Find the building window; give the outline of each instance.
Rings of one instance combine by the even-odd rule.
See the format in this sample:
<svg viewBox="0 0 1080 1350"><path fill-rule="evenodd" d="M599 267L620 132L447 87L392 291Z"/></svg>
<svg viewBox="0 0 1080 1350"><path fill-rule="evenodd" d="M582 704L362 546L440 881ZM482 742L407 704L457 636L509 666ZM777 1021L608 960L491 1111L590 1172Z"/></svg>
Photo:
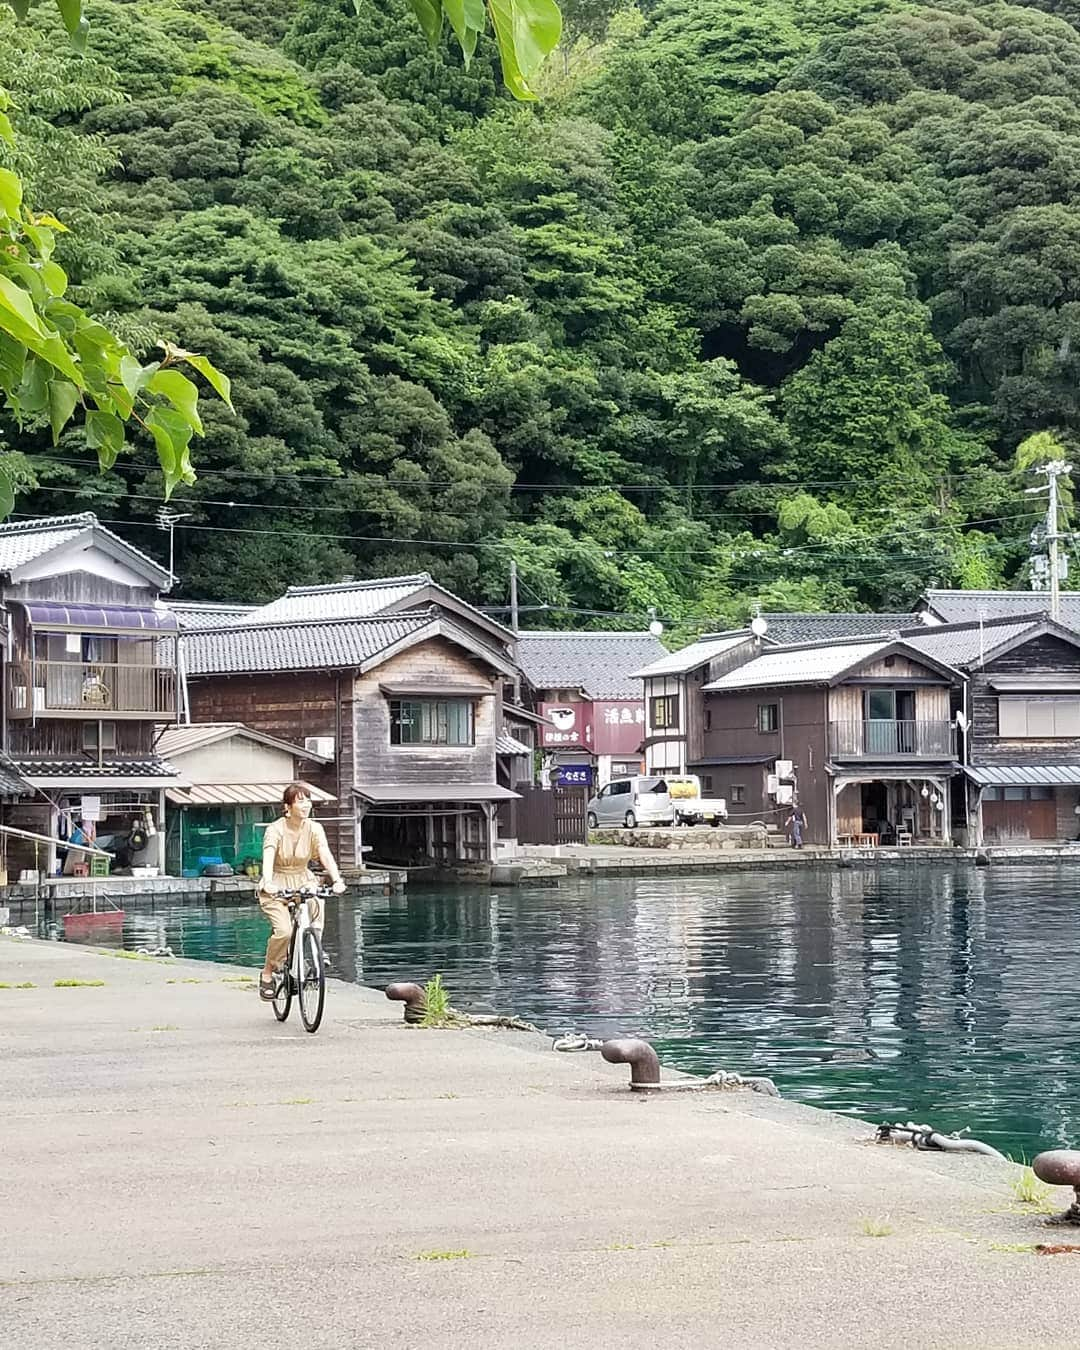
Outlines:
<svg viewBox="0 0 1080 1350"><path fill-rule="evenodd" d="M779 721L779 713L778 704L774 703L758 704L758 733L771 733L778 731Z"/></svg>
<svg viewBox="0 0 1080 1350"><path fill-rule="evenodd" d="M640 760L630 761L612 761L611 770L611 778L636 776L642 772L642 764ZM657 773L668 772L667 770L656 770Z"/></svg>
<svg viewBox="0 0 1080 1350"><path fill-rule="evenodd" d="M83 724L82 739L83 751L97 755L100 752L115 752L117 747L116 730L116 722L108 721L88 721Z"/></svg>
<svg viewBox="0 0 1080 1350"><path fill-rule="evenodd" d="M395 700L390 700L390 740L392 745L417 745L470 746L474 744L474 707L471 700Z"/></svg>
<svg viewBox="0 0 1080 1350"><path fill-rule="evenodd" d="M745 785L733 785L730 788L730 800L733 805L744 805L746 801L746 790Z"/></svg>
<svg viewBox="0 0 1080 1350"><path fill-rule="evenodd" d="M650 698L650 723L653 729L664 729L677 728L679 723L679 700L677 695L667 695Z"/></svg>
<svg viewBox="0 0 1080 1350"><path fill-rule="evenodd" d="M702 786L703 790L706 794L711 795L713 790L713 779L711 775L704 775L702 779Z"/></svg>
<svg viewBox="0 0 1080 1350"><path fill-rule="evenodd" d="M1080 738L1080 698L1063 696L1013 697L1001 696L998 700L998 729L1000 737L1020 739L1063 739Z"/></svg>

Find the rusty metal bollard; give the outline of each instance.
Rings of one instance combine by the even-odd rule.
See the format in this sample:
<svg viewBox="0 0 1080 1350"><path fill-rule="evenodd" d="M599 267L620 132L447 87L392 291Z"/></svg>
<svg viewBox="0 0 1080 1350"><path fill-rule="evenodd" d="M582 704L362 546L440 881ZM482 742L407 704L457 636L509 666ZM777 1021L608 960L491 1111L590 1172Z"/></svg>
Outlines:
<svg viewBox="0 0 1080 1350"><path fill-rule="evenodd" d="M1032 1170L1039 1179L1049 1185L1074 1187L1074 1202L1066 1211L1047 1220L1050 1225L1080 1225L1080 1151L1062 1149L1043 1152L1035 1157L1032 1163Z"/></svg>
<svg viewBox="0 0 1080 1350"><path fill-rule="evenodd" d="M421 1021L426 1011L426 999L424 989L415 983L399 982L389 984L385 990L386 997L393 1001L402 1001L404 1005L404 1019L406 1023L415 1024Z"/></svg>
<svg viewBox="0 0 1080 1350"><path fill-rule="evenodd" d="M604 1060L610 1063L628 1063L631 1067L630 1088L640 1090L660 1087L660 1069L658 1057L652 1047L643 1040L626 1038L606 1040L601 1047L601 1054Z"/></svg>

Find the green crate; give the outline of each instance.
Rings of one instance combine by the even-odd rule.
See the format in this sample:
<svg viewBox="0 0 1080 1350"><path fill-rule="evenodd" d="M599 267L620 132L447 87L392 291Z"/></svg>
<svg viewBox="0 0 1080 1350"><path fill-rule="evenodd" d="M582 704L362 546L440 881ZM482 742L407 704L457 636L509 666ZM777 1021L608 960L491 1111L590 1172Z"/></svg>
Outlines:
<svg viewBox="0 0 1080 1350"><path fill-rule="evenodd" d="M110 863L110 859L97 857L90 858L90 877L106 877L109 875Z"/></svg>

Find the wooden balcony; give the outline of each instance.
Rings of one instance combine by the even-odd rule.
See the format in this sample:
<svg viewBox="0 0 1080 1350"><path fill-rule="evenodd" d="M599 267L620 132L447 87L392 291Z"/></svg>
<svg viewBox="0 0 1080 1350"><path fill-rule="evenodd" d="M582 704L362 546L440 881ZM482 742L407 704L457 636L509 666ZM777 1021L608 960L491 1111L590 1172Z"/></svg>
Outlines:
<svg viewBox="0 0 1080 1350"><path fill-rule="evenodd" d="M922 759L945 760L953 758L956 752L954 727L949 721L879 719L831 721L829 727L831 757L839 759Z"/></svg>
<svg viewBox="0 0 1080 1350"><path fill-rule="evenodd" d="M8 713L10 718L51 717L107 719L172 719L176 710L176 676L171 668L145 664L39 660L32 663L12 663L6 670Z"/></svg>

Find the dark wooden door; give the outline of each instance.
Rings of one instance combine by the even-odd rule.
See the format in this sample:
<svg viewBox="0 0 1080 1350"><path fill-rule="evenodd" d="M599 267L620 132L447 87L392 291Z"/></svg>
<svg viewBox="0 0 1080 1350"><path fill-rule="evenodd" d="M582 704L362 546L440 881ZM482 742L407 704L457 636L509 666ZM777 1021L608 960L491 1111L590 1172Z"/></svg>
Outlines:
<svg viewBox="0 0 1080 1350"><path fill-rule="evenodd" d="M586 806L586 789L579 787L564 787L545 790L538 787L528 788L519 785L521 799L517 804L517 837L521 843L549 845L583 843L587 840Z"/></svg>
<svg viewBox="0 0 1080 1350"><path fill-rule="evenodd" d="M983 801L983 831L986 842L1017 840L1048 840L1057 838L1056 803L1052 800L1018 801L1005 800Z"/></svg>

